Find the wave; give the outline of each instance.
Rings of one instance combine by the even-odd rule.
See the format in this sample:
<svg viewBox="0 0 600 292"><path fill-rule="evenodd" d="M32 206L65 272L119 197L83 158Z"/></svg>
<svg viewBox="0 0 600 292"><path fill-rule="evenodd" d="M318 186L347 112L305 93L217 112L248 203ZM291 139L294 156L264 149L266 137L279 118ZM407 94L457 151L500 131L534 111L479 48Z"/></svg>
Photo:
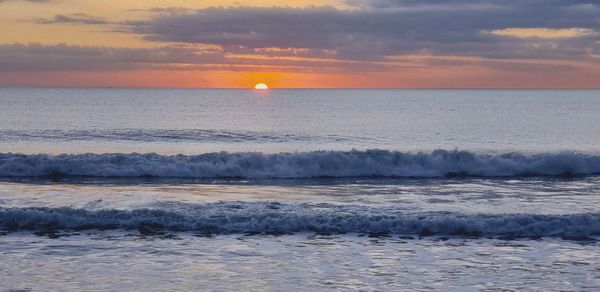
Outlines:
<svg viewBox="0 0 600 292"><path fill-rule="evenodd" d="M246 233L289 234L307 232L343 234L343 233L384 234L429 236L433 235L507 237L513 238L534 237L554 237L589 238L600 235L600 213L556 215L532 214L466 214L443 212L435 212L407 214L394 210L381 210L370 207L329 205L285 204L273 202L247 203L222 203L216 203L190 206L181 210L157 209L112 210L89 210L64 207L54 208L0 208L0 228L11 231L72 231L95 230L137 230L144 234L155 234L163 232L196 232L206 234L241 234Z"/></svg>
<svg viewBox="0 0 600 292"><path fill-rule="evenodd" d="M0 130L0 141L57 141L61 142L76 141L125 141L148 142L217 142L238 143L247 142L270 143L301 142L344 142L359 139L357 138L334 135L304 135L289 133L268 132L254 131L233 131L190 129L96 129L89 130L68 129L61 130L29 130L25 131L13 130Z"/></svg>
<svg viewBox="0 0 600 292"><path fill-rule="evenodd" d="M371 150L363 151L353 150L351 151L317 151L313 152L268 154L260 153L232 153L224 152L195 155L124 154L93 154L31 155L7 153L0 155L0 177L49 177L53 178L72 177L102 177L125 178L147 177L166 178L314 178L322 177L393 177L428 178L461 176L484 177L541 176L568 176L600 174L600 156L568 152L528 155L520 153L492 154L480 154L464 151L455 151L438 150L428 153L422 152L417 153L382 150Z"/></svg>

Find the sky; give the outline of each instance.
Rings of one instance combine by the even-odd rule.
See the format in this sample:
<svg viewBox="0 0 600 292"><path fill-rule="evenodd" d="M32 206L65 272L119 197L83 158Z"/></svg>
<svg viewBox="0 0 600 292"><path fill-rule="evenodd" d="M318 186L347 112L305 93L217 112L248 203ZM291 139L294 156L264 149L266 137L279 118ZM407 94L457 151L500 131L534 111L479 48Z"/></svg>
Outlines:
<svg viewBox="0 0 600 292"><path fill-rule="evenodd" d="M600 0L367 0L253 0L249 1L181 0L0 0L0 86L69 87L182 87L249 88L262 81L271 87L296 88L600 88Z"/></svg>

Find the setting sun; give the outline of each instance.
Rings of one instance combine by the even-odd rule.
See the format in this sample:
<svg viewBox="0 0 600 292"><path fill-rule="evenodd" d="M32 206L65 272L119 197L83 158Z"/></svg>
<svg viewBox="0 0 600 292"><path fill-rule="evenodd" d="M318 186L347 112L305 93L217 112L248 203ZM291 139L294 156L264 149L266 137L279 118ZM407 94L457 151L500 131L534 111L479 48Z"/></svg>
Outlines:
<svg viewBox="0 0 600 292"><path fill-rule="evenodd" d="M257 84L256 84L254 88L256 89L263 90L270 88L266 85L268 84L263 83L259 83Z"/></svg>

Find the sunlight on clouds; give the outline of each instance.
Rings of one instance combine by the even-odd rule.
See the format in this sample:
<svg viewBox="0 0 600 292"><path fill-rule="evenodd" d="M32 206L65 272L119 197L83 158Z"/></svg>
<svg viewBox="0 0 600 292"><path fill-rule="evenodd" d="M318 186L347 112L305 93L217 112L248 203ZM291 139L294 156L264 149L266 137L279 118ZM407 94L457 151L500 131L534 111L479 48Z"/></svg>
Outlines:
<svg viewBox="0 0 600 292"><path fill-rule="evenodd" d="M247 1L229 0L172 0L168 1L160 0L127 0L83 1L79 0L65 1L61 0L15 1L0 1L0 43L28 43L32 42L48 44L73 43L84 45L128 46L147 47L152 45L145 41L139 36L119 31L119 27L111 24L127 21L142 21L162 11L202 9L210 7L235 7L242 6L265 7L277 6L296 7L309 7L313 5L338 5L337 1L330 2L321 0L251 0ZM57 17L73 15L83 14L106 21L107 24L90 27L89 25L75 22L53 23L50 22Z"/></svg>
<svg viewBox="0 0 600 292"><path fill-rule="evenodd" d="M572 38L592 36L598 35L598 32L591 29L585 28L564 28L560 29L542 28L504 28L506 29L501 29L489 31L490 34L501 36L517 38L530 38L551 39Z"/></svg>
<svg viewBox="0 0 600 292"><path fill-rule="evenodd" d="M573 5L576 1L556 1L540 6L538 0L485 0L485 4L473 4L473 0L247 0L115 0L97 1L75 0L0 0L0 85L179 87L230 87L249 88L260 82L276 87L495 87L575 86L597 87L600 67L600 29L597 24L600 6L593 4Z"/></svg>

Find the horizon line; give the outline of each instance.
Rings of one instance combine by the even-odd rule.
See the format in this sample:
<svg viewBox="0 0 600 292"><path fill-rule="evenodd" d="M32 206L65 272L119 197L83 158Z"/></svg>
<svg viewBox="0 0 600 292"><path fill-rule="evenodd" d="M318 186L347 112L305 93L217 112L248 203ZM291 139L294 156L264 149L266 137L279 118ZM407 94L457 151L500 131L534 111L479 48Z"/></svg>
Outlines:
<svg viewBox="0 0 600 292"><path fill-rule="evenodd" d="M600 90L600 87L270 87L265 91L274 90ZM142 86L62 86L26 86L4 85L0 85L0 88L25 89L137 89L141 90L148 89L176 89L189 90L191 89L206 90L210 89L215 90L256 90L252 87L154 87L150 86L146 87Z"/></svg>

